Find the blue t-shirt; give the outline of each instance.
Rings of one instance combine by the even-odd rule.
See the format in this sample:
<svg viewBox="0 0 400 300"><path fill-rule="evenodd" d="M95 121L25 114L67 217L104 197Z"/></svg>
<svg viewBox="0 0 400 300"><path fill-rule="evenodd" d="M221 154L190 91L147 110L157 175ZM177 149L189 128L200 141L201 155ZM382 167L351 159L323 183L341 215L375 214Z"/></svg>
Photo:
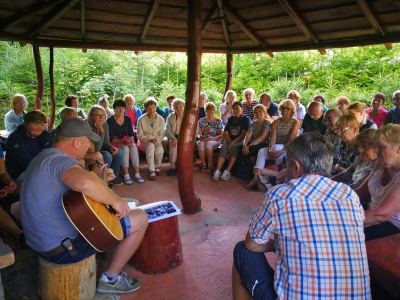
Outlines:
<svg viewBox="0 0 400 300"><path fill-rule="evenodd" d="M29 165L25 173L21 175L23 181L22 185L20 198L21 206L21 218L27 245L34 250L43 252L48 251L60 245L60 242L67 237L74 238L78 236L78 232L67 217L62 206L62 195L70 189L60 181L61 174L67 169L78 164L77 160L58 149L52 148L44 150L37 155Z"/></svg>
<svg viewBox="0 0 400 300"><path fill-rule="evenodd" d="M248 116L242 115L240 119L236 119L236 117L234 116L229 117L226 125L224 131L228 131L229 133L229 137L233 140L241 134L242 130L248 130L251 123L251 119Z"/></svg>
<svg viewBox="0 0 400 300"><path fill-rule="evenodd" d="M268 108L267 113L270 114L268 115L272 117L274 116L278 116L279 118L279 112L278 105L275 103L271 101L269 109Z"/></svg>
<svg viewBox="0 0 400 300"><path fill-rule="evenodd" d="M386 116L385 124L393 123L394 124L400 124L400 109L393 107L393 108L389 110L387 117Z"/></svg>

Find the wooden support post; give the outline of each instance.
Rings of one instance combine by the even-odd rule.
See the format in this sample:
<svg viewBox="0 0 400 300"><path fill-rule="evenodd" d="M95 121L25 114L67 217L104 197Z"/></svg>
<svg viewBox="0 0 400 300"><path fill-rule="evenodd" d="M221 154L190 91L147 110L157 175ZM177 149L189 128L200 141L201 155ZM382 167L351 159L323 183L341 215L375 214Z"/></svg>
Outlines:
<svg viewBox="0 0 400 300"><path fill-rule="evenodd" d="M50 53L49 72L50 85L51 97L51 108L49 120L48 124L48 128L49 132L54 126L55 120L55 110L56 104L55 97L54 78L54 52L53 47L50 47Z"/></svg>
<svg viewBox="0 0 400 300"><path fill-rule="evenodd" d="M41 257L39 259L39 294L43 300L73 300L77 299L82 300L89 300L94 297L96 290L96 262L95 255L93 255L77 263L69 264L54 264Z"/></svg>
<svg viewBox="0 0 400 300"><path fill-rule="evenodd" d="M132 265L138 270L146 274L157 274L164 273L177 267L182 263L183 259L182 245L180 237L177 216L173 216L168 218L153 222L149 224L144 237L139 247L129 262Z"/></svg>
<svg viewBox="0 0 400 300"><path fill-rule="evenodd" d="M42 65L41 63L40 50L39 46L34 45L32 46L33 50L34 58L36 70L37 78L37 91L34 105L34 109L41 110L42 108L42 101L44 94L44 78Z"/></svg>
<svg viewBox="0 0 400 300"><path fill-rule="evenodd" d="M193 173L193 159L194 145L196 141L195 136L197 127L198 113L199 110L198 103L200 91L200 83L202 46L201 31L201 0L187 0L188 10L188 70L185 108L180 130L178 142L178 185L179 193L183 208L183 212L187 214L195 214L201 210L201 201L194 192Z"/></svg>
<svg viewBox="0 0 400 300"><path fill-rule="evenodd" d="M222 97L222 103L226 101L225 100L224 98L227 91L231 89L232 83L232 73L233 57L232 53L227 53L226 56L226 84L223 96Z"/></svg>

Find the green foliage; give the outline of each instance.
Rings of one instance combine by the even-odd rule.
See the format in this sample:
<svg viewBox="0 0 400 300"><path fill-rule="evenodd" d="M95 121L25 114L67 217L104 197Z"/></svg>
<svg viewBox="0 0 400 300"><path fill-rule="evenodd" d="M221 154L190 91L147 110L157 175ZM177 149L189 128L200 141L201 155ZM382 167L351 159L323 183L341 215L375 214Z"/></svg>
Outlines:
<svg viewBox="0 0 400 300"><path fill-rule="evenodd" d="M398 68L400 68L400 44L394 44L392 50L387 50L383 45L328 50L325 56L316 51L274 53L274 59L264 53L252 54L234 54L233 59L233 74L232 89L236 91L238 100L243 100L243 90L251 86L256 91L256 99L263 92L268 91L272 96L274 101L278 102L285 98L288 91L294 89L300 91L302 104L307 104L316 94L322 94L327 98L329 107L333 107L335 99L340 95L346 95L353 101L362 101L369 106L371 97L379 91L387 95L388 100L385 104L386 109L392 106L390 99L393 91L400 89ZM160 52L144 52L89 50L85 53L76 49L54 49L54 71L57 111L64 106L63 100L68 93L77 94L80 98L80 106L87 111L101 95L108 94L112 99L121 98L128 93L134 96L137 104L141 106L147 97L152 96L158 100L161 107L166 107L166 95L173 93L184 100L187 83L187 57L185 53ZM37 80L31 46L20 47L17 43L0 42L0 53L2 60L0 67L0 114L4 115L9 109L9 101L13 94L22 93L27 96L29 104L28 109L32 109L36 91ZM204 54L202 58L201 81L201 90L206 92L209 100L219 106L224 92L226 76L226 54ZM49 52L48 48L40 48L45 80L45 93L43 101L43 109L46 113L50 111L50 91L48 74Z"/></svg>

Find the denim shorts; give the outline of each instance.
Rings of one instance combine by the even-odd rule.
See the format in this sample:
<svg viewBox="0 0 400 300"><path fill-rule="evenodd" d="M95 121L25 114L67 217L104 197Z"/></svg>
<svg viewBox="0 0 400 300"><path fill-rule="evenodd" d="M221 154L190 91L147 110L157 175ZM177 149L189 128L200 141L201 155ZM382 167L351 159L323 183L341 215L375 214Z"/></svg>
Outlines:
<svg viewBox="0 0 400 300"><path fill-rule="evenodd" d="M72 242L79 254L75 257L71 257L67 251L65 250L55 255L51 256L47 256L41 255L43 257L47 260L54 263L59 264L66 264L75 263L81 261L86 258L91 256L97 252L86 240L81 234L77 234L79 235L74 239L72 239ZM129 235L131 227L129 216L120 219L120 221L124 235L124 239Z"/></svg>
<svg viewBox="0 0 400 300"><path fill-rule="evenodd" d="M245 246L244 241L241 241L235 246L233 254L234 264L240 275L242 285L251 296L253 300L263 300L276 299L277 297L274 288L274 271L268 263L264 253L249 251Z"/></svg>

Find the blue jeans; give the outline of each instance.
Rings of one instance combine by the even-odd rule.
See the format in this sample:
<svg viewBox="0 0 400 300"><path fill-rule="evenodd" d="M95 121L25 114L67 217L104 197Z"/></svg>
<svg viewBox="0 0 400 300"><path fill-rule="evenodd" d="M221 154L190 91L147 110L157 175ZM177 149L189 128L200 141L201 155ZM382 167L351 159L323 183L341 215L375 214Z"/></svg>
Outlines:
<svg viewBox="0 0 400 300"><path fill-rule="evenodd" d="M365 237L365 241L367 241L384 237L400 233L400 229L398 228L393 224L387 221L382 223L364 228Z"/></svg>
<svg viewBox="0 0 400 300"><path fill-rule="evenodd" d="M123 158L123 151L119 148L118 147L118 152L114 155L113 155L108 151L100 151L101 155L102 154L104 162L107 163L109 168L113 169L114 173L115 176L118 177L119 173Z"/></svg>
<svg viewBox="0 0 400 300"><path fill-rule="evenodd" d="M277 296L274 289L274 271L268 263L264 253L250 251L244 246L244 241L240 241L235 247L233 254L234 264L240 275L242 285L251 296L253 300L263 300L276 299Z"/></svg>

